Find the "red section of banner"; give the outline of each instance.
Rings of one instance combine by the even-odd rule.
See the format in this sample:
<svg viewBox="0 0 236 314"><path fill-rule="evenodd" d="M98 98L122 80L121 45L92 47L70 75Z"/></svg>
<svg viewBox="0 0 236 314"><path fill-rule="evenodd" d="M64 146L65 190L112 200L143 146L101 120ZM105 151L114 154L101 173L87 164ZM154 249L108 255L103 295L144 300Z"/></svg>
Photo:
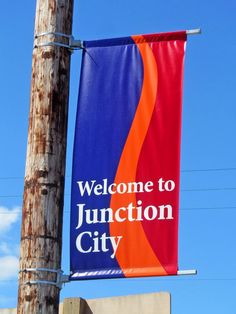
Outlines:
<svg viewBox="0 0 236 314"><path fill-rule="evenodd" d="M169 214L173 219L168 221L164 220L154 220L150 221L144 220L142 224L148 239L156 255L168 274L177 274L178 245L178 220L179 198L180 151L181 121L182 87L184 50L186 35L185 33L180 33L181 40L173 40L150 43L149 44L154 54L158 68L159 83L155 108L153 114L145 140L139 158L136 180L141 181L151 180L158 184L158 188L155 192L146 194L144 192L140 197L144 206L157 203L165 205L171 204L173 212ZM168 207L166 206L164 216L168 215ZM148 168L147 165L153 165Z"/></svg>
<svg viewBox="0 0 236 314"><path fill-rule="evenodd" d="M178 265L178 217L179 195L180 152L182 84L184 48L186 37L185 32L175 34L136 36L132 37L138 47L143 60L144 78L142 93L135 117L126 142L120 161L115 180L115 184L133 182L153 182L156 187L152 193L130 194L114 194L111 199L111 208L118 209L127 204L132 204L134 208L141 204L143 209L152 210L156 204L155 212L160 217L156 219L146 219L130 222L128 211L125 211L123 222L114 222L110 224L110 232L112 236L122 235L123 239L116 254L117 260L125 276L142 276L176 274Z"/></svg>

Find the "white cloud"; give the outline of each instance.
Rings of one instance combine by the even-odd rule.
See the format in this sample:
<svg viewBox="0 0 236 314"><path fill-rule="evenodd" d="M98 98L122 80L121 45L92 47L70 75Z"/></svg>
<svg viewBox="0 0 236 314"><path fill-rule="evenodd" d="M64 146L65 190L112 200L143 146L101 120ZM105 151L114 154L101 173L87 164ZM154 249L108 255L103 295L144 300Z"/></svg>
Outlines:
<svg viewBox="0 0 236 314"><path fill-rule="evenodd" d="M12 255L19 256L19 245L15 245L14 243L14 245L8 242L3 241L1 242L0 243L0 255Z"/></svg>
<svg viewBox="0 0 236 314"><path fill-rule="evenodd" d="M1 216L0 223L0 233L8 231L14 223L18 221L20 214L20 207L16 207L11 210L5 207L0 207L0 218Z"/></svg>
<svg viewBox="0 0 236 314"><path fill-rule="evenodd" d="M8 255L10 256L8 256L0 257L0 280L7 280L16 278L18 275L18 273L19 261L17 257Z"/></svg>
<svg viewBox="0 0 236 314"><path fill-rule="evenodd" d="M17 244L9 239L9 241L0 241L0 281L7 281L12 279L16 279L18 275L19 260L17 256L19 253L19 248ZM13 225L18 221L20 214L20 207L16 207L12 209L7 208L0 205L0 236L4 235L8 239L10 234L10 230Z"/></svg>
<svg viewBox="0 0 236 314"><path fill-rule="evenodd" d="M7 255L11 254L11 250L7 242L0 242L0 254Z"/></svg>

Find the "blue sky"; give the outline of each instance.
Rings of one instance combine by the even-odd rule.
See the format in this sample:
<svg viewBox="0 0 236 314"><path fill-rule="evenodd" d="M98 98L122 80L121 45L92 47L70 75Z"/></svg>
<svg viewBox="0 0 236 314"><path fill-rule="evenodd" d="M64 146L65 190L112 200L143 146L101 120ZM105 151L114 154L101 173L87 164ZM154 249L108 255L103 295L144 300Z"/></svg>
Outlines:
<svg viewBox="0 0 236 314"><path fill-rule="evenodd" d="M62 290L61 298L79 296L85 298L91 298L149 292L168 291L172 294L172 314L219 313L234 314L236 307L235 301L236 281L235 261L236 257L235 243L236 235L236 181L236 148L235 144L236 124L236 95L235 91L236 47L236 24L235 19L236 3L230 0L222 1L191 1L117 0L83 1L75 1L73 35L80 39L95 39L125 36L133 34L148 33L187 29L202 27L203 35L188 37L187 50L185 62L181 172L181 200L179 240L179 269L197 268L198 276L158 278L126 279L75 282L67 284ZM1 147L0 167L0 307L16 307L17 291L17 270L20 234L20 224L28 122L31 63L35 6L35 1L28 1L23 5L17 1L3 2L0 14L1 39L0 60L1 75L0 138ZM81 52L75 52L72 57L67 163L67 171L63 236L63 271L69 273L69 224L70 184L73 134L80 68Z"/></svg>

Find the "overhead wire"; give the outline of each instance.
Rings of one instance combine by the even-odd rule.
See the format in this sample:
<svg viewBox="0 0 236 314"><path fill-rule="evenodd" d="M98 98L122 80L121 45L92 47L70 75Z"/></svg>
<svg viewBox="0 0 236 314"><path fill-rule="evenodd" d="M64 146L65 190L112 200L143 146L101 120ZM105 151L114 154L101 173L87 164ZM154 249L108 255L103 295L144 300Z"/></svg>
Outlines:
<svg viewBox="0 0 236 314"><path fill-rule="evenodd" d="M222 171L236 171L236 167L226 167L224 168L214 168L196 169L185 169L181 170L181 173L201 172L212 172L217 171L215 172ZM0 180L13 180L24 179L24 177L22 176L6 176L4 177L0 177ZM71 178L71 175L69 175L65 177L67 178Z"/></svg>
<svg viewBox="0 0 236 314"><path fill-rule="evenodd" d="M236 190L236 187L219 187L214 188L201 188L185 189L180 189L181 192L197 192L214 191L231 191ZM20 198L23 196L19 194L14 194L16 195L0 195L0 198ZM63 195L67 197L71 195L68 193L67 193Z"/></svg>
<svg viewBox="0 0 236 314"><path fill-rule="evenodd" d="M236 206L222 206L220 207L180 207L179 211L196 211L203 210L201 211L208 210L218 210L216 211L225 210L231 210L236 209ZM21 211L23 210L17 210L13 212L11 211L0 212L0 215L7 215L12 214L12 215L23 212ZM68 209L63 211L65 213L70 213L70 209L69 211Z"/></svg>
<svg viewBox="0 0 236 314"><path fill-rule="evenodd" d="M149 279L141 279L144 281L148 281L150 282L155 280L162 281L176 281L174 282L183 281L193 281L191 282L200 281L236 281L236 278L191 278L165 279L157 279L157 278L153 280ZM236 209L236 206L221 206L219 207L181 207L180 210L183 211L188 211L209 210L223 210L228 209L226 210ZM235 167L230 168L218 168L196 169L189 169L181 170L181 173L208 172L231 171L236 171ZM181 189L181 192L194 192L217 191L225 191L236 190L236 187L223 187L219 188L201 188L185 189ZM0 180L23 180L23 177L18 177L11 176L7 177L0 177ZM0 198L22 198L22 195L0 195ZM21 213L23 211L19 210L20 211L8 212L4 212L0 213L0 215ZM18 280L0 280L0 283L12 283ZM69 210L64 210L64 213L69 213ZM65 196L69 196L71 194L65 194ZM139 280L137 279L130 279L128 280ZM67 178L71 178L71 176L67 176Z"/></svg>
<svg viewBox="0 0 236 314"><path fill-rule="evenodd" d="M214 188L196 188L184 189L180 189L181 192L196 192L217 191L232 191L236 190L236 187L218 187ZM235 171L236 167L227 167L225 168L215 168L195 169L189 169L181 170L182 173L200 172L204 172L225 171ZM210 210L231 209L235 209L236 207L232 206L227 206L223 207L207 207L185 208L181 208L179 209L185 211L202 210ZM24 196L21 194L14 194L10 195L0 195L0 198L21 198ZM8 180L23 179L23 177L17 177L19 176L12 177L8 176L10 177L0 177L0 180ZM71 195L66 193L64 196L67 197ZM69 178L72 176L67 176L65 177Z"/></svg>
<svg viewBox="0 0 236 314"><path fill-rule="evenodd" d="M189 281L193 282L198 281L236 281L236 278L199 278L194 276L192 277L191 275L191 278L184 278L181 276L172 276L176 278L170 279L171 278L166 279L162 277L158 278L156 277L152 279L145 278L139 277L141 278L127 278L125 279L127 282L136 281L154 282L158 281L159 282L170 282ZM17 277L14 281L14 279L4 280L0 280L0 283L12 282L16 282L17 284ZM118 278L114 279L116 281L120 280L120 281L124 279L125 278ZM95 278L94 280L96 280ZM110 280L109 282L111 282Z"/></svg>
<svg viewBox="0 0 236 314"><path fill-rule="evenodd" d="M184 173L193 172L206 172L221 171L235 171L236 169L235 167L230 167L232 168L213 168L201 169L197 169L181 170L181 172L186 172Z"/></svg>

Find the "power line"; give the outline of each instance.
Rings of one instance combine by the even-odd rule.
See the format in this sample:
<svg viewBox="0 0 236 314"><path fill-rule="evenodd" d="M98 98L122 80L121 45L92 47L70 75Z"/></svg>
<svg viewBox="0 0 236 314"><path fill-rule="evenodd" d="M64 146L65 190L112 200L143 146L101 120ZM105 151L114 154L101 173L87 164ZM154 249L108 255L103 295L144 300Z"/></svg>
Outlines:
<svg viewBox="0 0 236 314"><path fill-rule="evenodd" d="M225 187L221 188L204 188L188 189L181 189L182 192L200 192L205 191L203 192L208 191L225 191L236 190L236 187Z"/></svg>
<svg viewBox="0 0 236 314"><path fill-rule="evenodd" d="M7 176L5 177L0 177L0 180L24 180L24 176ZM71 176L64 176L67 178L71 178Z"/></svg>
<svg viewBox="0 0 236 314"><path fill-rule="evenodd" d="M22 198L23 197L23 193L22 195L0 195L0 198Z"/></svg>
<svg viewBox="0 0 236 314"><path fill-rule="evenodd" d="M200 210L221 210L230 209L228 210L232 209L236 209L236 206L226 206L222 207L192 207L180 208L181 211L193 211L197 210L195 211Z"/></svg>
<svg viewBox="0 0 236 314"><path fill-rule="evenodd" d="M10 282L8 283L12 282L16 282L17 284L18 280L17 279L15 280L11 279L13 280L0 280L0 283Z"/></svg>
<svg viewBox="0 0 236 314"><path fill-rule="evenodd" d="M184 173L193 172L207 172L222 171L235 171L236 169L235 167L231 167L233 168L216 168L200 169L192 169L186 170L182 170L180 171Z"/></svg>
<svg viewBox="0 0 236 314"><path fill-rule="evenodd" d="M176 278L177 279L173 279L167 278L169 279L164 279L163 277L159 279L155 278L153 280L151 279L146 279L146 278L141 281L144 281L154 282L157 281L176 281L174 282L183 281L216 281L236 281L236 278L196 278L198 277L192 278L185 278L178 276L172 276ZM139 279L140 278L135 279L133 278L128 279L132 281L135 281Z"/></svg>
<svg viewBox="0 0 236 314"><path fill-rule="evenodd" d="M136 278L126 278L125 280L128 282L132 281L136 281L136 282L140 280L140 281L151 282L161 281L164 282L172 281L176 282L183 281L189 281L193 282L198 281L236 281L236 278L197 278L198 277L190 278L185 278L178 276L172 276L176 278L174 279L170 279L168 276L168 279L166 279L162 277L158 278L148 279L142 277ZM17 284L17 279L13 280L0 280L0 283L12 282L16 282ZM115 281L122 280L124 280L124 278L116 278ZM96 280L95 278L94 280ZM73 282L72 280L71 282Z"/></svg>
<svg viewBox="0 0 236 314"><path fill-rule="evenodd" d="M236 190L236 187L222 187L218 188L205 188L183 189L179 190L182 192L200 192L205 191L203 192L208 191L227 191ZM23 197L23 195L19 195L19 194L17 195L0 195L0 198L19 198ZM69 194L65 194L66 195L63 195L67 197L71 195Z"/></svg>
<svg viewBox="0 0 236 314"><path fill-rule="evenodd" d="M182 207L181 206L180 211L188 211L209 210L218 210L216 211L223 210L231 210L236 209L236 206L224 206L220 207ZM18 213L22 213L22 210L16 210L18 211L10 212L0 212L0 215L12 215L10 214L14 215ZM70 210L64 210L64 213L70 213Z"/></svg>
<svg viewBox="0 0 236 314"><path fill-rule="evenodd" d="M227 171L236 171L236 167L230 167L228 168L215 168L197 169L186 169L180 171L183 173L200 172L210 172ZM20 180L25 178L22 176L7 176L5 177L0 177L0 180ZM68 178L72 178L69 175L65 177Z"/></svg>
<svg viewBox="0 0 236 314"><path fill-rule="evenodd" d="M13 176L8 176L4 177L0 177L0 180L24 180L24 176L15 176L17 177ZM71 176L64 176L67 178L71 178Z"/></svg>
<svg viewBox="0 0 236 314"><path fill-rule="evenodd" d="M176 282L176 283L181 281L193 282L206 281L210 282L223 281L232 281L232 282L236 281L236 278L195 278L185 278L178 276L172 276L176 278L171 279L170 280L169 275L167 279L163 278L163 277L159 279L159 278L150 279L142 278L130 278L127 280L132 281L137 281L140 279L142 279L142 281L149 282L170 282ZM121 278L120 280L122 280Z"/></svg>
<svg viewBox="0 0 236 314"><path fill-rule="evenodd" d="M23 177L0 177L0 180L22 180L25 178Z"/></svg>

